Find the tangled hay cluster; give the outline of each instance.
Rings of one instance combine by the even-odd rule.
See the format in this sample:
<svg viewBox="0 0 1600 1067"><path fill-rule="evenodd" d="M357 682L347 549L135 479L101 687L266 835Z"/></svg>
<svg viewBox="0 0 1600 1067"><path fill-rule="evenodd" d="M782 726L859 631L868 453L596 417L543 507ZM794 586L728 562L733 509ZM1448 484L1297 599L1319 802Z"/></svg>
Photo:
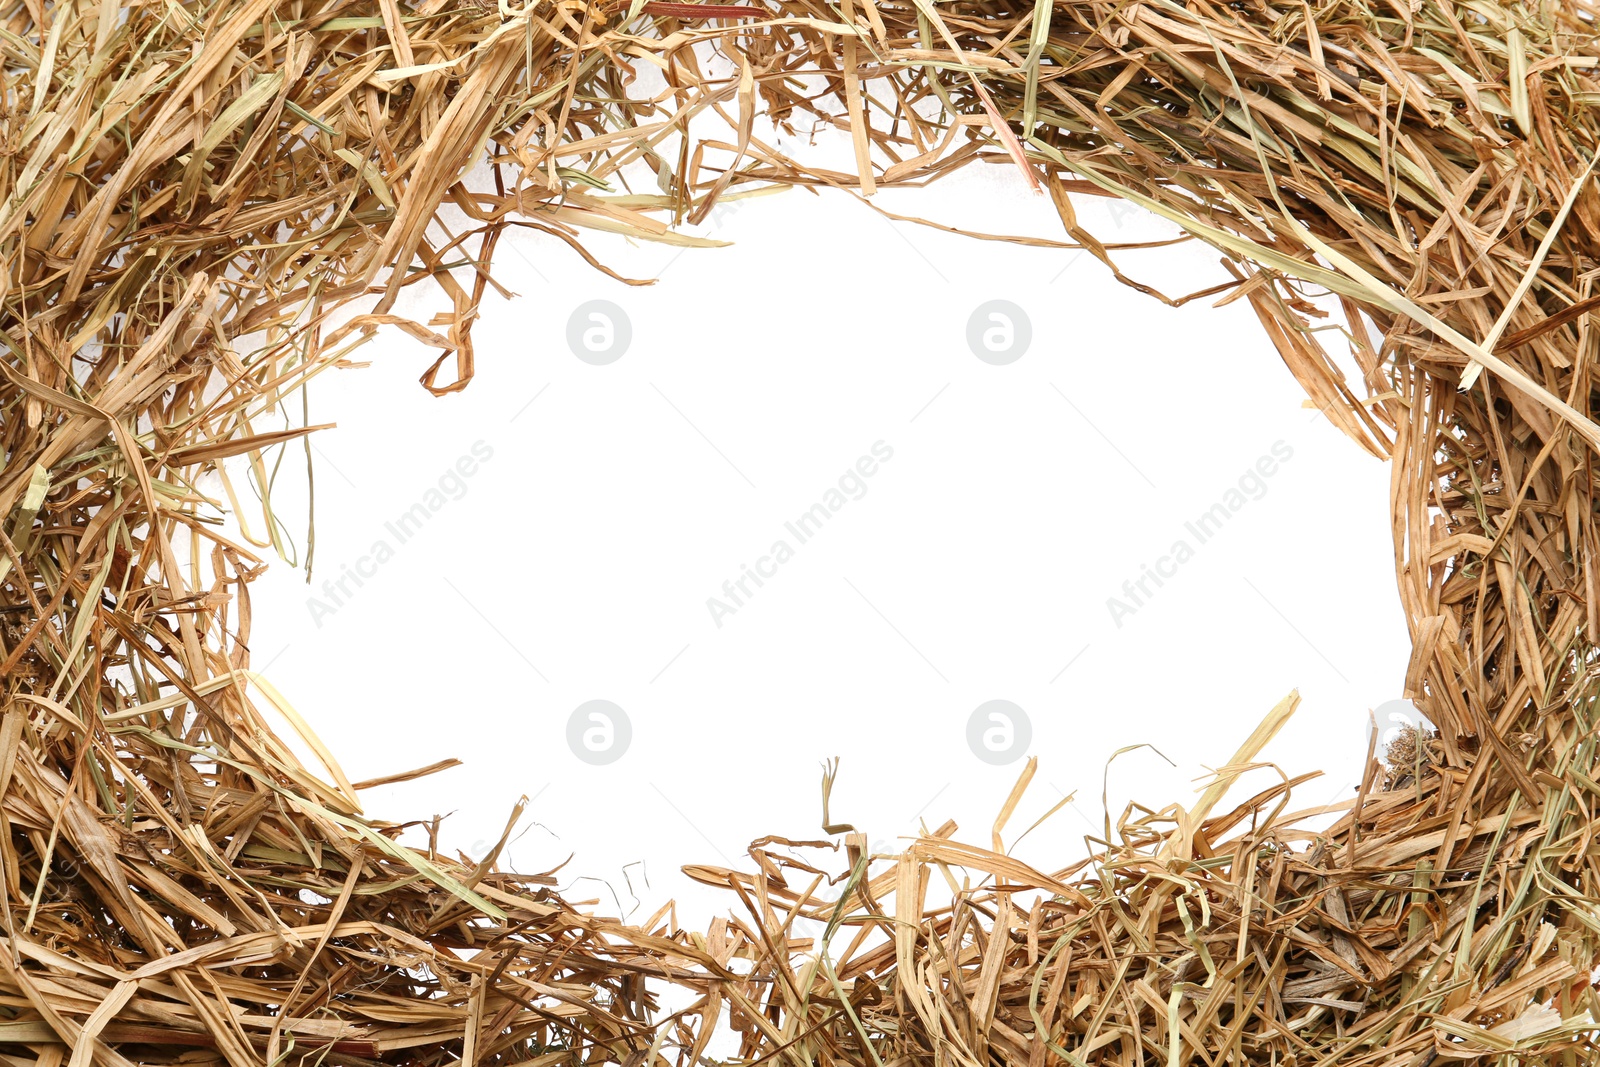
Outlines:
<svg viewBox="0 0 1600 1067"><path fill-rule="evenodd" d="M719 1032L739 1038L738 1061L815 1065L1426 1066L1438 1060L1576 1066L1597 1056L1596 681L1595 399L1600 51L1588 0L1186 0L758 0L748 5L447 0L8 0L0 17L0 439L0 808L0 1058L19 1067L129 1063L696 1064ZM692 868L742 909L700 935L657 917L635 928L577 912L535 878L397 843L403 828L363 817L354 785L250 664L250 584L263 559L216 522L222 496L257 546L278 538L268 494L258 531L221 461L243 455L264 495L271 453L312 428L273 429L303 386L381 326L398 326L440 354L422 382L442 393L472 377L471 329L499 236L516 225L577 241L583 227L678 243L721 197L776 183L874 189L922 182L986 157L1048 192L1073 240L1115 269L1110 249L1078 226L1069 193L1124 196L1218 248L1234 278L1212 295L1248 300L1309 397L1367 451L1391 459L1396 574L1415 647L1405 685L1438 729L1369 772L1332 829L1302 830L1287 781L1223 811L1226 792L1294 707L1277 707L1194 807L1131 811L1081 866L1041 873L992 848L957 843L947 827L884 861L839 841L757 843L749 872ZM836 123L855 139L857 174L817 170L762 139L767 121ZM1347 383L1323 347L1318 290L1341 300L1361 382ZM415 282L442 286L451 310L423 324L393 314L397 294ZM269 727L265 706L287 718L321 765L305 767ZM715 115L732 134L696 139L693 123ZM656 192L616 191L643 173Z"/></svg>

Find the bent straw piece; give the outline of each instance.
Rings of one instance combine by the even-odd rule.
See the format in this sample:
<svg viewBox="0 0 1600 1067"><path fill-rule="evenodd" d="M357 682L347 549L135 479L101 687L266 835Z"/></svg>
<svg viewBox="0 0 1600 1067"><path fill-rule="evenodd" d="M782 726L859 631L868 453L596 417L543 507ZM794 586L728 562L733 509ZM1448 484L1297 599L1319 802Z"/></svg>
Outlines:
<svg viewBox="0 0 1600 1067"><path fill-rule="evenodd" d="M1180 824L1163 848L1161 855L1189 859L1194 834L1243 771L1249 768L1260 753L1290 719L1298 708L1301 700L1298 690L1291 692L1272 708L1236 751L1231 759L1215 773L1214 779L1194 806L1180 816Z"/></svg>

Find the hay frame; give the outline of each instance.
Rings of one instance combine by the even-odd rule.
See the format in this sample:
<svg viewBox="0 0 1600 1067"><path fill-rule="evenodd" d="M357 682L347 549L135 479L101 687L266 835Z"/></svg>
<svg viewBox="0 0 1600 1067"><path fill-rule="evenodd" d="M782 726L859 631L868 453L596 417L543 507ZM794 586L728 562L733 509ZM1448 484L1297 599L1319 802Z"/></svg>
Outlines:
<svg viewBox="0 0 1600 1067"><path fill-rule="evenodd" d="M0 806L0 1057L18 1067L139 1063L693 1066L724 1024L740 1037L739 1063L1045 1067L1115 1064L1427 1067L1437 1061L1575 1066L1596 1056L1596 671L1594 281L1600 270L1595 9L1587 0L1406 2L854 0L772 0L743 4L323 0L7 1L0 27L0 440ZM1124 282L1172 304L1201 295L1248 301L1309 399L1362 448L1391 462L1396 577L1414 645L1405 687L1438 729L1369 759L1360 791L1331 830L1304 830L1287 781L1221 811L1224 794L1295 708L1293 696L1271 712L1195 806L1128 811L1083 865L1042 873L1007 857L1000 837L1032 765L984 845L959 844L946 826L877 864L862 839L755 843L749 871L689 867L742 909L703 933L678 930L667 913L634 927L578 911L536 877L396 842L404 827L367 818L332 754L250 663L250 582L282 544L268 466L317 426L263 429L380 327L397 327L439 353L421 383L438 394L466 387L475 366L471 332L499 238L512 226L553 234L602 271L578 239L586 227L683 245L720 198L788 184L872 193L996 158L1051 197L1071 241L1019 239L1089 250ZM1071 194L1123 196L1218 249L1231 281L1174 299L1138 283L1076 219ZM856 173L816 170L769 145L757 126L819 119L851 132ZM1318 291L1337 295L1361 380L1347 382L1316 332ZM418 282L442 286L451 310L425 324L395 314L399 293ZM287 717L320 765L302 766L260 713L268 704ZM221 463L246 455L260 509ZM244 535L223 535L213 476ZM696 136L694 120L716 115L732 139ZM660 192L615 191L642 166ZM820 941L791 936L799 917L826 924ZM688 1009L662 1010L665 987L690 995Z"/></svg>

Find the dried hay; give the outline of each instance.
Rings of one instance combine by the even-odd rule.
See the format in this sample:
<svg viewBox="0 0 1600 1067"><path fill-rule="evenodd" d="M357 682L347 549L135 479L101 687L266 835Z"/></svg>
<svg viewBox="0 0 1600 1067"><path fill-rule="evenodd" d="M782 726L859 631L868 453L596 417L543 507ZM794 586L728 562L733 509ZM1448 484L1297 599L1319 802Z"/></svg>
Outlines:
<svg viewBox="0 0 1600 1067"><path fill-rule="evenodd" d="M75 3L13 0L4 7L0 206L4 469L0 469L0 792L11 833L0 836L0 1057L15 1065L161 1063L694 1064L721 1025L739 1036L739 1061L861 1065L1427 1065L1440 1060L1576 1066L1595 1057L1597 755L1592 650L1597 620L1593 383L1600 235L1595 9L1588 3L1155 1L1027 4L779 0L743 5L251 0ZM216 471L236 515L249 519L218 461L244 455L266 487L268 454L311 429L257 429L376 328L394 324L441 353L422 383L441 393L472 377L471 326L499 235L522 225L577 243L584 226L679 244L721 196L777 183L874 189L923 182L981 157L1007 161L1050 195L1073 239L1116 270L1108 248L1077 225L1068 193L1120 195L1159 213L1224 253L1223 300L1248 299L1310 399L1365 449L1392 461L1396 572L1415 647L1405 686L1438 729L1379 762L1331 831L1298 830L1287 781L1223 812L1220 800L1294 707L1277 707L1193 808L1131 809L1078 868L1036 872L993 848L957 844L946 827L876 865L853 835L832 882L784 841L752 846L753 873L690 869L732 893L746 915L691 935L658 916L638 929L576 912L535 878L396 844L401 827L366 820L336 763L249 663L251 547L223 537L199 479ZM858 175L812 169L762 140L759 116L836 122L855 138ZM1351 386L1322 348L1314 289L1338 294L1363 381ZM400 290L424 280L444 287L453 311L423 325L392 314ZM256 700L286 716L323 765L306 768L269 729ZM691 139L690 119L717 114L732 139ZM659 193L613 191L642 166L657 175ZM821 942L791 935L799 918L826 924ZM276 543L269 495L254 540ZM670 986L692 1003L665 1013L655 997ZM487 152L487 178L462 181Z"/></svg>

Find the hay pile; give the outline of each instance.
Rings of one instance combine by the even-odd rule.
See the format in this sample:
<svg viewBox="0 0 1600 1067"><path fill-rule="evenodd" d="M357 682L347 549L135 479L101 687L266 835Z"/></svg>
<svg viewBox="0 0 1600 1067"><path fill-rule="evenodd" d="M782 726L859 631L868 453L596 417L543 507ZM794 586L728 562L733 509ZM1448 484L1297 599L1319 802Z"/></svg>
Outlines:
<svg viewBox="0 0 1600 1067"><path fill-rule="evenodd" d="M0 1056L14 1065L88 1063L694 1064L723 1027L746 1063L831 1064L1405 1065L1445 1060L1574 1066L1596 1056L1596 680L1594 330L1600 250L1595 9L1585 1L1436 0L987 2L765 0L755 4L308 0L10 1L0 22L0 377L0 806ZM690 935L659 916L637 929L578 913L533 878L395 843L402 828L364 819L353 787L250 664L250 583L266 554L227 539L215 519L223 497L258 546L278 543L268 469L307 428L267 429L301 409L298 389L387 324L439 351L422 383L442 393L472 377L471 327L500 234L526 225L577 243L583 226L674 242L722 196L774 182L873 189L924 181L979 158L1000 160L1049 193L1073 238L1110 265L1113 251L1077 226L1068 192L1122 195L1218 247L1234 280L1215 292L1249 301L1311 399L1365 449L1392 460L1396 571L1415 646L1405 686L1439 729L1370 767L1357 799L1329 832L1298 830L1288 782L1220 811L1224 790L1294 708L1281 704L1193 809L1131 810L1084 866L1044 873L940 831L875 865L855 837L814 864L780 840L752 847L753 873L691 869L728 890L743 916ZM808 169L761 138L758 115L783 123L836 122L856 139L858 175ZM1363 382L1347 384L1323 349L1318 290L1342 300ZM452 311L424 324L391 313L400 290L419 281L444 287ZM321 760L309 769L270 730L255 701L278 706ZM261 509L218 462L248 455ZM732 138L694 140L690 120L716 114ZM1308 543L1307 567L1337 568L1336 541ZM800 918L827 925L821 942L795 934ZM616 191L643 171L657 191Z"/></svg>

